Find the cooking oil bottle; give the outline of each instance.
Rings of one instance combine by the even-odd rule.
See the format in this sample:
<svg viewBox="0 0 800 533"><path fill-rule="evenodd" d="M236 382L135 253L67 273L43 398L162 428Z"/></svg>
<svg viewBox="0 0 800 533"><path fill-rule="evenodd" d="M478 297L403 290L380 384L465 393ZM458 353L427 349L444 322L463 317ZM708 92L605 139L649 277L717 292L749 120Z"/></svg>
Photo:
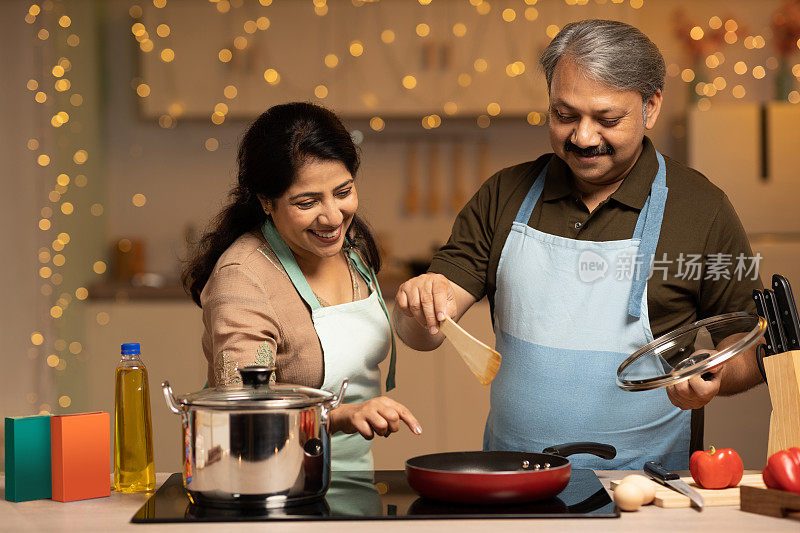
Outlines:
<svg viewBox="0 0 800 533"><path fill-rule="evenodd" d="M122 356L116 368L115 383L115 434L114 457L114 475L113 490L127 493L155 490L155 474L153 452L148 373L140 357L140 343L126 343L121 346Z"/></svg>

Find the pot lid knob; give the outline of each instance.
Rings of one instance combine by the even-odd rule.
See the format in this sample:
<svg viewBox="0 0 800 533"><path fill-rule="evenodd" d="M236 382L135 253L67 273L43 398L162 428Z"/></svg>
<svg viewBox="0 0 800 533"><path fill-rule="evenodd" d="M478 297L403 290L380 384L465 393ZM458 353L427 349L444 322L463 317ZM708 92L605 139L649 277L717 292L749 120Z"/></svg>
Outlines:
<svg viewBox="0 0 800 533"><path fill-rule="evenodd" d="M243 383L245 386L258 387L264 387L268 385L271 375L275 372L275 367L259 366L248 366L238 370L242 378Z"/></svg>

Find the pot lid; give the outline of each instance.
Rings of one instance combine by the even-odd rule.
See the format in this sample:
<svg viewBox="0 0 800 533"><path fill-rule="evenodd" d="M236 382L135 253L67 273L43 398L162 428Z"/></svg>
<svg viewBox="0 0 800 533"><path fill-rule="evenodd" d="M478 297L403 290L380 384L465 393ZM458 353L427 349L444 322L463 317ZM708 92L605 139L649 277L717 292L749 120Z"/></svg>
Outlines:
<svg viewBox="0 0 800 533"><path fill-rule="evenodd" d="M656 339L631 355L619 367L617 373L617 385L624 390L634 391L651 390L679 383L697 375L701 375L713 367L755 346L763 336L766 328L766 320L754 314L740 312L720 315L702 320L676 329Z"/></svg>
<svg viewBox="0 0 800 533"><path fill-rule="evenodd" d="M274 367L256 366L250 366L238 370L242 377L243 384L242 388L212 388L206 389L179 397L178 401L183 405L227 409L276 409L308 407L335 400L333 393L323 390L291 384L279 383L270 384L269 380L274 371Z"/></svg>

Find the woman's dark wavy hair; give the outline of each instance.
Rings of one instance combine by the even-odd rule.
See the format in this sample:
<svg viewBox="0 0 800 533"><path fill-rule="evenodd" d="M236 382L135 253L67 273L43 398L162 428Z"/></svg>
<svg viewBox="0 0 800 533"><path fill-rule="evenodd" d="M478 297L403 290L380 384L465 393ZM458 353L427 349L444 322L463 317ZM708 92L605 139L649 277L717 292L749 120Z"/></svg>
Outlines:
<svg viewBox="0 0 800 533"><path fill-rule="evenodd" d="M212 221L207 232L203 235L182 274L182 284L197 305L201 306L200 295L208 280L219 257L239 236L261 226L267 217L257 196L273 200L284 194L292 184L301 166L309 160L340 161L354 178L360 166L359 152L346 128L333 112L311 103L294 102L271 107L254 121L243 136L238 152L238 183L229 193L229 203ZM380 268L380 258L374 238L367 224L355 215L347 233L356 248L377 273Z"/></svg>

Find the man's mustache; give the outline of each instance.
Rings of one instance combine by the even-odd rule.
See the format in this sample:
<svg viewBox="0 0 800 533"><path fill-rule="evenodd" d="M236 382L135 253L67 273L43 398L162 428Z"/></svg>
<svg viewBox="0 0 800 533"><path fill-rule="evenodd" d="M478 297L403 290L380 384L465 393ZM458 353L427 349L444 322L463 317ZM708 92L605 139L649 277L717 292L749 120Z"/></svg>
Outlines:
<svg viewBox="0 0 800 533"><path fill-rule="evenodd" d="M585 148L578 147L568 139L565 143L564 149L568 152L573 152L584 157L589 157L607 155L614 155L614 149L610 144L602 143L598 145Z"/></svg>

